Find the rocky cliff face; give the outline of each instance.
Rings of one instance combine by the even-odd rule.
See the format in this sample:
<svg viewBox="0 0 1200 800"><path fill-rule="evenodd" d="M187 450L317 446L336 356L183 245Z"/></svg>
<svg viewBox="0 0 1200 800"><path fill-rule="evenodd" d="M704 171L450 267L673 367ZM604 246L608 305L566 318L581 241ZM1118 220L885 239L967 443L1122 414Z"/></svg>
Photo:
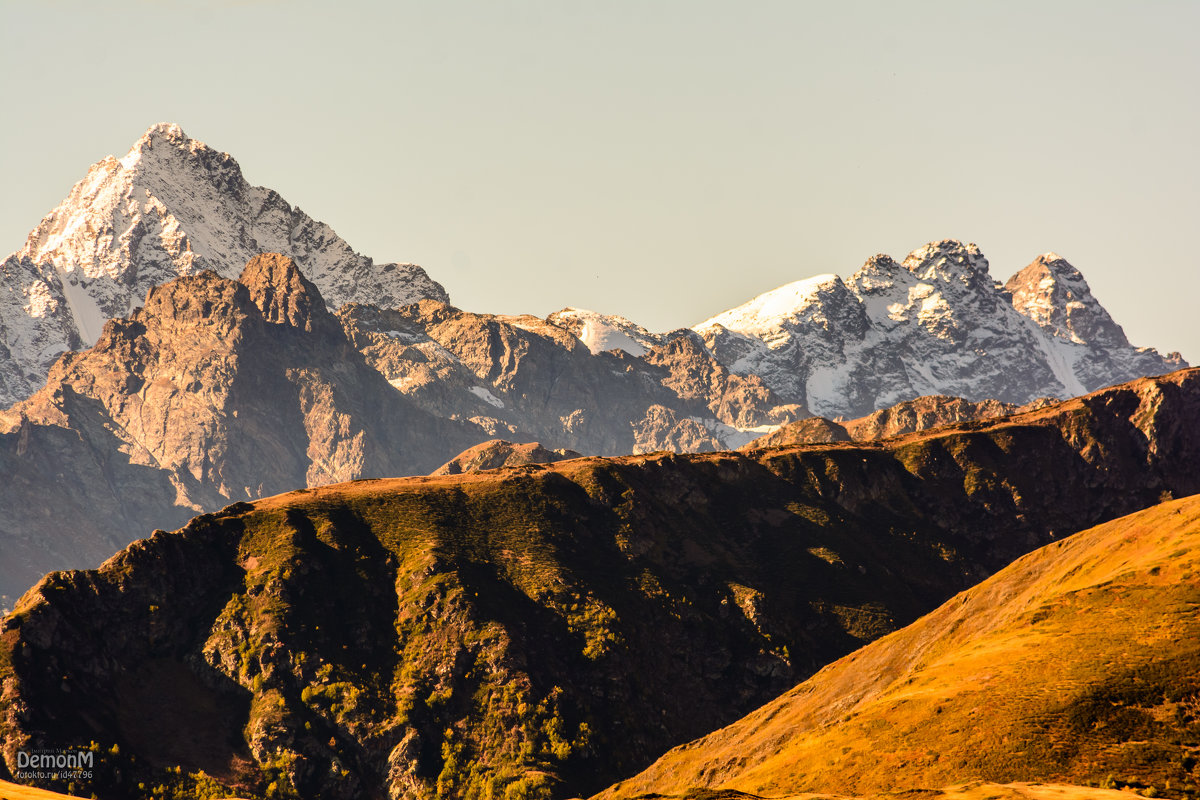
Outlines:
<svg viewBox="0 0 1200 800"><path fill-rule="evenodd" d="M249 259L262 252L282 252L297 262L334 309L352 300L389 307L427 298L448 300L445 290L412 264L377 264L357 254L325 224L315 221L270 190L248 184L234 158L189 137L176 125L153 125L121 159L110 156L94 165L61 205L44 218L22 247L0 266L0 407L24 398L41 386L50 365L60 352L91 346L99 339L106 319L127 316L155 285L208 269L226 278L235 279Z"/></svg>
<svg viewBox="0 0 1200 800"><path fill-rule="evenodd" d="M195 787L212 776L249 797L294 791L302 797L579 796L633 772L665 749L732 720L832 659L915 618L1021 554L1087 526L1200 488L1200 369L1142 380L1033 412L869 444L836 444L723 454L585 459L458 476L357 482L244 503L133 545L95 571L51 574L23 599L0 631L3 753L11 766L18 748L97 745L103 792L138 798L137 783ZM186 729L196 747L166 734Z"/></svg>
<svg viewBox="0 0 1200 800"><path fill-rule="evenodd" d="M923 395L948 395L1021 404L1043 396L1066 398L1142 375L1159 374L1185 366L1177 353L1164 357L1149 348L1134 349L1091 294L1080 273L1054 254L1041 257L1002 287L991 279L987 260L976 246L948 240L923 246L898 263L887 256L875 256L847 281L831 274L784 286L695 326L718 360L735 373L759 375L783 400L801 403L822 417L855 417Z"/></svg>
<svg viewBox="0 0 1200 800"><path fill-rule="evenodd" d="M425 473L487 435L474 425L431 416L395 390L353 349L316 289L288 257L269 254L251 259L236 282L205 271L157 286L130 317L109 322L93 349L64 356L53 368L46 386L31 398L0 414L0 504L7 510L0 522L0 544L6 555L0 592L13 596L49 569L97 563L140 531L176 525L195 512L294 489L367 476Z"/></svg>
<svg viewBox="0 0 1200 800"><path fill-rule="evenodd" d="M435 414L471 420L496 436L534 439L589 454L613 455L662 449L702 451L736 447L764 430L806 415L804 408L783 403L757 378L734 375L717 363L696 335L684 330L665 336L636 356L622 349L592 351L584 342L559 325L530 316L504 316L468 313L439 302L427 301L391 311L352 304L339 314L351 340L392 385ZM681 425L693 435L672 435Z"/></svg>

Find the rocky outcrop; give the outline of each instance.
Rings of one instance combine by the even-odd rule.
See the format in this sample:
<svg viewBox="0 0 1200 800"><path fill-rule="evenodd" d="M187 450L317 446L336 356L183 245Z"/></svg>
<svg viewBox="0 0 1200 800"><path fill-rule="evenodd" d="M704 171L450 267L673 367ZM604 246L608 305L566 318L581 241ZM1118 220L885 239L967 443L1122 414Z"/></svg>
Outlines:
<svg viewBox="0 0 1200 800"><path fill-rule="evenodd" d="M243 503L131 546L96 571L51 574L23 598L0 632L0 735L9 764L19 748L97 746L97 794L144 798L157 783L190 790L200 769L249 798L293 790L302 797L570 796L586 795L648 764L665 749L732 721L835 658L901 626L1025 553L1083 528L1200 488L1200 369L1142 380L1036 411L865 444L843 443L733 453L592 458L453 476L354 482ZM204 747L171 747L161 742L167 730L188 730Z"/></svg>
<svg viewBox="0 0 1200 800"><path fill-rule="evenodd" d="M4 552L0 593L15 596L47 570L98 563L128 540L156 527L175 526L196 512L303 487L362 477L425 473L487 435L475 425L430 415L391 387L350 344L314 286L288 257L264 254L249 261L238 282L205 271L153 288L144 306L127 318L109 321L94 348L60 358L41 392L0 414L0 538Z"/></svg>
<svg viewBox="0 0 1200 800"><path fill-rule="evenodd" d="M432 475L450 475L534 464L548 464L563 460L582 457L578 452L562 449L547 449L537 442L525 443L514 443L502 440L489 440L466 450L430 473Z"/></svg>
<svg viewBox="0 0 1200 800"><path fill-rule="evenodd" d="M818 416L788 424L745 445L741 449L750 449L799 444L844 441L867 441L882 439L968 421L989 419L1039 409L1055 403L1051 398L1042 398L1021 406L992 400L973 402L962 398L942 396L924 396L889 407L857 419L846 421L832 421Z"/></svg>
<svg viewBox="0 0 1200 800"><path fill-rule="evenodd" d="M1159 374L1186 366L1177 353L1163 357L1150 348L1131 348L1091 293L1079 272L1057 257L1042 257L1002 286L991 279L987 260L975 245L946 240L921 247L899 263L884 255L875 256L846 281L830 274L786 285L695 326L717 359L736 374L759 376L782 400L800 403L819 416L855 418L922 395L952 395L975 401L990 399L1019 405L1046 396L1065 398L1144 375Z"/></svg>
<svg viewBox="0 0 1200 800"><path fill-rule="evenodd" d="M1163 371L1165 365L1183 365L1180 353L1171 353L1164 359L1154 349L1146 347L1136 348L1130 344L1123 330L1093 296L1085 279L1077 269L1055 253L1045 253L1009 279L1003 288L1011 294L1013 307L1024 316L1033 321L1056 342L1066 341L1074 344L1074 361L1069 364L1084 386L1098 387L1137 375L1152 375Z"/></svg>
<svg viewBox="0 0 1200 800"><path fill-rule="evenodd" d="M153 125L121 159L110 156L93 165L64 201L31 232L24 247L0 264L0 348L0 392L0 406L7 406L41 388L50 365L61 352L91 346L99 339L106 319L127 316L153 286L208 269L232 280L249 259L263 251L281 252L294 260L335 309L352 300L388 307L427 298L447 301L445 290L414 264L377 264L353 251L329 226L314 220L269 189L248 185L235 159L185 135L177 125Z"/></svg>
<svg viewBox="0 0 1200 800"><path fill-rule="evenodd" d="M694 407L708 409L706 415L725 424L742 429L752 429L759 426L780 424L808 415L800 405L781 405L775 395L757 375L743 376L732 373L714 359L699 336L690 331L680 331L665 337L663 342L647 351L642 358L646 363L666 370L661 383Z"/></svg>

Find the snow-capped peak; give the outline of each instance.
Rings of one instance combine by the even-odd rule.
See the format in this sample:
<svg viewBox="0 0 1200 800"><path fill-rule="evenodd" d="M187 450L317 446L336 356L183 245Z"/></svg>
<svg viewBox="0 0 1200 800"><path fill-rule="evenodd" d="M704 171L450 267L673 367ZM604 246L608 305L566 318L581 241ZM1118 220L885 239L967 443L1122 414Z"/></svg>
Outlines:
<svg viewBox="0 0 1200 800"><path fill-rule="evenodd" d="M150 287L205 268L235 279L252 256L273 251L293 258L333 309L352 301L391 308L426 298L449 301L444 289L415 265L378 264L354 251L330 227L307 216L271 190L248 184L234 158L186 135L178 125L162 122L149 128L120 159L110 155L93 165L64 201L30 233L23 248L4 262L0 277L0 331L6 331L0 350L11 350L11 360L0 368L0 405L22 398L43 381L50 363L64 349L95 343L106 319L125 315L142 301Z"/></svg>
<svg viewBox="0 0 1200 800"><path fill-rule="evenodd" d="M936 276L945 276L956 273L987 276L989 271L988 261L975 243L964 244L958 240L948 239L927 244L911 252L903 261L903 266L918 277L926 280Z"/></svg>
<svg viewBox="0 0 1200 800"><path fill-rule="evenodd" d="M1006 282L1005 289L1011 294L1013 307L1052 336L1081 344L1092 344L1107 347L1129 347L1129 343L1123 331L1094 297L1087 282L1079 271L1065 259L1052 251L1041 255Z"/></svg>
<svg viewBox="0 0 1200 800"><path fill-rule="evenodd" d="M641 356L662 342L664 337L652 333L628 319L618 315L605 315L591 310L569 307L549 315L547 321L570 332L583 342L593 354L616 349L620 349L634 356Z"/></svg>
<svg viewBox="0 0 1200 800"><path fill-rule="evenodd" d="M757 296L742 305L724 312L696 325L693 329L700 331L719 325L729 330L752 335L777 330L784 321L799 318L824 296L845 291L845 286L841 278L834 274L822 274L810 278L789 283Z"/></svg>
<svg viewBox="0 0 1200 800"><path fill-rule="evenodd" d="M124 169L132 169L140 162L144 153L152 150L156 140L165 140L170 144L180 145L203 144L190 139L178 124L165 122L153 125L139 138L125 155L117 160Z"/></svg>
<svg viewBox="0 0 1200 800"><path fill-rule="evenodd" d="M694 326L718 361L736 374L757 374L780 396L826 416L858 416L926 393L1023 403L1040 396L1065 397L1141 375L1160 373L1183 365L1179 358L1129 346L1120 330L1092 296L1079 272L1053 253L1045 254L1002 287L990 278L988 261L976 245L948 239L918 247L899 264L884 254L872 258L844 284L836 275L823 275L786 285Z"/></svg>

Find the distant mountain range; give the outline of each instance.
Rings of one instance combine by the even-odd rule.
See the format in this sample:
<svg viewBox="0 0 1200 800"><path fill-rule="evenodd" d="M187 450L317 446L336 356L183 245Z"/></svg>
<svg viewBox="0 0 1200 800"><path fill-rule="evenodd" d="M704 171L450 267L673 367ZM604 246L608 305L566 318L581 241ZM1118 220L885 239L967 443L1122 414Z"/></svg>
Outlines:
<svg viewBox="0 0 1200 800"><path fill-rule="evenodd" d="M1149 348L1133 348L1072 265L1052 253L1041 256L1002 285L992 280L979 248L949 240L920 247L901 262L875 255L846 282L831 274L786 285L695 326L713 358L736 376L758 375L782 405L794 404L826 417L856 417L922 395L937 394L1023 403L1042 396L1066 398L1142 375L1159 374L1186 366L1177 353L1164 357ZM390 311L423 299L449 302L444 289L413 264L376 264L269 189L248 185L235 159L186 136L176 124L152 126L125 156L96 162L67 198L32 231L24 247L0 263L0 406L25 398L41 386L51 364L62 351L89 347L98 340L105 320L129 315L153 286L206 269L233 280L252 256L271 251L292 257L334 311L351 302ZM635 357L665 343L669 335L652 333L624 318L567 308L545 321L576 334L594 354L618 348ZM708 424L720 445L734 444ZM696 443L703 436L695 430L684 438Z"/></svg>
<svg viewBox="0 0 1200 800"><path fill-rule="evenodd" d="M1057 255L1046 253L1001 285L990 278L987 261L977 247L949 240L920 247L900 263L878 254L845 281L831 274L786 285L695 326L718 361L738 374L758 374L783 400L804 404L816 415L855 417L923 395L952 395L975 401L989 399L1019 404L1045 396L1066 398L1142 375L1160 374L1186 365L1177 353L1164 358L1151 348L1132 348L1121 329L1092 295L1081 273Z"/></svg>
<svg viewBox="0 0 1200 800"><path fill-rule="evenodd" d="M775 448L746 453L588 458L459 475L352 482L239 504L132 545L94 571L50 574L25 596L0 630L0 741L10 771L19 749L95 748L98 767L88 789L104 797L149 796L139 783L184 797L215 780L247 797L575 797L597 792L649 765L663 751L731 723L815 672L813 680L740 727L746 749L688 749L688 780L645 783L667 794L757 771L775 749L797 748L815 775L830 775L829 753L854 753L843 787L864 771L915 780L981 777L974 764L998 764L1014 776L1089 778L1117 769L1125 781L1178 781L1187 775L1195 685L1179 683L1195 645L1195 504L1168 507L1138 526L1154 535L1127 540L1122 526L1063 543L1070 533L1200 489L1200 369L1157 379L1144 379L1031 412L875 442ZM1022 555L1048 543L1052 547L927 619L820 674L823 665L903 626ZM844 735L828 732L829 750L794 734L848 714ZM929 727L931 715L948 737L944 746L888 724ZM1052 744L1070 741L1077 725L1080 749L1057 752ZM1117 749L1124 730L1148 747ZM1038 665L1026 687L1022 664ZM1079 677L1107 676L1090 689ZM988 653L1004 654L988 671Z"/></svg>

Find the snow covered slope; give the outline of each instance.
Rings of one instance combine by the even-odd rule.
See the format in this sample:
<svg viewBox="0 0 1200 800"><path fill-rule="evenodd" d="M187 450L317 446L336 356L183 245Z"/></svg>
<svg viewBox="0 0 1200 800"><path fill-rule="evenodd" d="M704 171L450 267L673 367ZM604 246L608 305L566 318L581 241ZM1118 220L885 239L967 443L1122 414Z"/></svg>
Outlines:
<svg viewBox="0 0 1200 800"><path fill-rule="evenodd" d="M248 260L261 252L279 252L293 257L334 309L350 301L393 307L425 298L447 301L446 291L419 267L411 264L377 264L357 253L329 227L288 204L275 191L247 184L235 159L185 135L177 125L161 124L151 127L121 159L110 156L93 165L64 202L41 221L22 249L0 264L0 408L28 395L43 384L49 366L61 351L93 345L108 318L126 315L143 301L149 288L177 277L210 268L224 277L236 278Z"/></svg>
<svg viewBox="0 0 1200 800"><path fill-rule="evenodd" d="M652 333L628 319L618 315L606 315L590 310L568 307L549 315L547 321L571 332L585 344L593 354L619 349L633 356L642 356L651 349L664 343L668 336Z"/></svg>
<svg viewBox="0 0 1200 800"><path fill-rule="evenodd" d="M815 415L855 417L923 395L943 394L1021 404L1042 396L1069 397L1144 375L1159 374L1186 366L1177 353L1164 357L1151 348L1134 348L1091 293L1081 274L1058 256L1046 253L1001 286L990 278L987 260L976 246L946 239L915 250L901 264L886 255L876 255L846 281L835 275L823 275L781 287L694 326L718 360L737 374L757 374L786 401L805 404Z"/></svg>

